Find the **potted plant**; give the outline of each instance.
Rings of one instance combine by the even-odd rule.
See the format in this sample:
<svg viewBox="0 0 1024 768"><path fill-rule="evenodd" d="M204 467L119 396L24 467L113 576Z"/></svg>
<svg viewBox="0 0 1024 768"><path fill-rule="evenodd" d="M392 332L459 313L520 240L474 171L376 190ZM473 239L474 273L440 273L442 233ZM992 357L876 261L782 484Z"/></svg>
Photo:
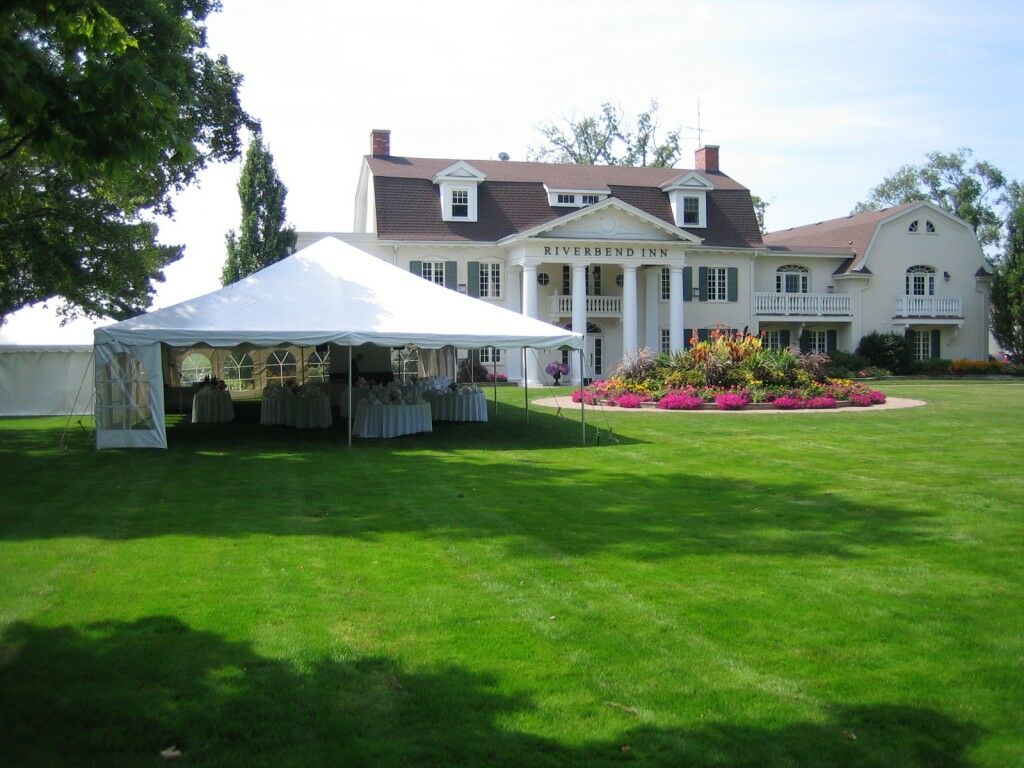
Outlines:
<svg viewBox="0 0 1024 768"><path fill-rule="evenodd" d="M555 386L558 386L560 382L560 378L564 375L568 375L569 371L569 367L567 364L559 362L551 362L546 366L545 371L553 378Z"/></svg>

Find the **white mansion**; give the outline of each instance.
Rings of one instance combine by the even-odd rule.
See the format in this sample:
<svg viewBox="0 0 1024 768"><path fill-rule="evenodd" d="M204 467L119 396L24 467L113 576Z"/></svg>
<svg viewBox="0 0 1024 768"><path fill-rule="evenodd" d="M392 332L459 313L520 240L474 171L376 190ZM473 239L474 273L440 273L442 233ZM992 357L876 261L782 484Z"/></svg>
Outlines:
<svg viewBox="0 0 1024 768"><path fill-rule="evenodd" d="M823 352L855 349L861 337L872 331L911 333L916 357L983 358L987 355L988 271L972 227L926 201L760 235L749 191L720 170L718 146L697 149L694 170L399 157L390 153L390 131L374 130L371 135L372 153L362 160L352 233L299 233L299 248L330 234L439 284L587 335L584 372L571 360L573 381L610 374L625 351L645 346L665 352L686 348L691 337L704 338L715 328L764 332L771 347L792 345ZM547 382L541 371L553 354L527 354L524 373L521 350L488 349L480 351L481 362L518 381Z"/></svg>

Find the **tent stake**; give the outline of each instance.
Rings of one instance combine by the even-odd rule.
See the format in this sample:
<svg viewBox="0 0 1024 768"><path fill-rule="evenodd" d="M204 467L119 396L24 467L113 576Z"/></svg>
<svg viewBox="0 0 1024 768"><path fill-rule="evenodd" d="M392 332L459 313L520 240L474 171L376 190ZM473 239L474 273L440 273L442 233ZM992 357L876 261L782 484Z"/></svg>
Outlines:
<svg viewBox="0 0 1024 768"><path fill-rule="evenodd" d="M585 403L583 395L583 377L584 353L582 347L579 351L580 365L581 380L580 384L581 388L580 390L581 396L580 400L581 410L582 438L582 445L586 445Z"/></svg>
<svg viewBox="0 0 1024 768"><path fill-rule="evenodd" d="M353 411L352 406L352 348L350 343L348 349L348 370L347 374L348 382L348 388L347 397L348 401L347 420L347 425L348 429L347 436L347 444L350 449L352 445Z"/></svg>

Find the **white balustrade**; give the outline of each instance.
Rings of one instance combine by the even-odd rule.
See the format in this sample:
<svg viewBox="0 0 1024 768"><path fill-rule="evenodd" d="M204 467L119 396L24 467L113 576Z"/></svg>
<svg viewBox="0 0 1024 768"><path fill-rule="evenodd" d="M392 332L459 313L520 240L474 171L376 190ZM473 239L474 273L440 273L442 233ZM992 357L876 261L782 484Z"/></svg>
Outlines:
<svg viewBox="0 0 1024 768"><path fill-rule="evenodd" d="M763 292L755 294L755 313L761 315L790 316L848 316L852 314L850 296L846 294L794 293L772 293Z"/></svg>
<svg viewBox="0 0 1024 768"><path fill-rule="evenodd" d="M962 303L960 297L921 296L901 296L896 299L895 317L962 317Z"/></svg>
<svg viewBox="0 0 1024 768"><path fill-rule="evenodd" d="M587 316L620 316L622 312L622 296L587 296L585 304ZM573 303L571 296L558 295L549 297L549 316L566 317L571 316Z"/></svg>

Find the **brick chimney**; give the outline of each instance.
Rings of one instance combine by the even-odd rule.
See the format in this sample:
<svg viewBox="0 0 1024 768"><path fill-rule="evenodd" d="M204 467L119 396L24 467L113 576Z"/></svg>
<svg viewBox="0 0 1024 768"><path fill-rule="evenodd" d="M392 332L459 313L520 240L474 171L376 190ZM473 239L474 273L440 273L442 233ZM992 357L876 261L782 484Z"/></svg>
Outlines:
<svg viewBox="0 0 1024 768"><path fill-rule="evenodd" d="M706 145L695 150L695 169L701 171L710 171L715 172L719 171L719 145Z"/></svg>
<svg viewBox="0 0 1024 768"><path fill-rule="evenodd" d="M373 129L371 132L371 155L379 157L390 157L390 130L382 129Z"/></svg>

